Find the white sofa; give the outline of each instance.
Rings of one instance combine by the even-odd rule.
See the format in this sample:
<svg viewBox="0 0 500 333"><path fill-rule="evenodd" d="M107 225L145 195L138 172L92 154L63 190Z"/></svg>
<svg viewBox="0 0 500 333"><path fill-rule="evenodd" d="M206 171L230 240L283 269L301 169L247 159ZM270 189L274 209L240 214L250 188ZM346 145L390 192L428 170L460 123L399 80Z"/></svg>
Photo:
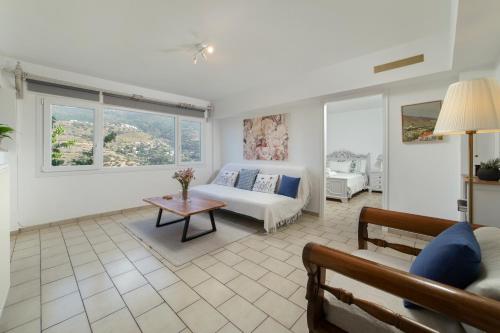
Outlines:
<svg viewBox="0 0 500 333"><path fill-rule="evenodd" d="M258 220L264 221L264 229L268 232L272 232L281 226L294 222L300 215L304 207L308 204L310 196L310 187L308 174L306 169L302 167L292 166L260 164L246 164L230 163L223 166L222 171L238 171L242 169L259 169L262 174L275 174L301 178L297 198L292 198L282 195L250 191L228 186L218 185L213 182L209 184L195 186L190 189L190 192L200 197L224 201L227 205L224 209L252 217ZM279 182L278 180L277 190L279 187Z"/></svg>

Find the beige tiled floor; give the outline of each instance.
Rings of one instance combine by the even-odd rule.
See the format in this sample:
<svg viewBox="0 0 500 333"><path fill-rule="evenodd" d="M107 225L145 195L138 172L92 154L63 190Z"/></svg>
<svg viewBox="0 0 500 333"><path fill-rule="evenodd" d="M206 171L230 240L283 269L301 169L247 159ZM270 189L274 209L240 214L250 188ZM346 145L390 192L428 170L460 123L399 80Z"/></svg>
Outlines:
<svg viewBox="0 0 500 333"><path fill-rule="evenodd" d="M39 332L142 332L146 333L165 332L306 332L305 272L301 259L302 248L308 242L312 241L346 251L353 251L357 245L356 230L359 211L363 205L380 206L380 194L361 193L346 204L327 201L327 217L322 219L306 214L298 222L273 234L254 234L176 268L156 253L147 249L121 226L120 221L154 215L154 210L147 209L43 229L19 234L12 238L11 276L12 286L4 313L0 321L0 332L22 333ZM374 227L371 231L388 238L395 238L414 245L420 240L384 233ZM389 250L373 248L374 250L397 255Z"/></svg>

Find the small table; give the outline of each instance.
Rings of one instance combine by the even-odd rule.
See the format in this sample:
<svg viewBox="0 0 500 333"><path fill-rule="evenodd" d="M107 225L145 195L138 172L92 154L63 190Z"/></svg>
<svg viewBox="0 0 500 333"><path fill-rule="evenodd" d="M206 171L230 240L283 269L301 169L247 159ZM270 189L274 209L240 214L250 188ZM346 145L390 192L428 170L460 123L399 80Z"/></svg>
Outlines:
<svg viewBox="0 0 500 333"><path fill-rule="evenodd" d="M196 197L190 197L186 202L178 196L172 196L172 199L166 199L163 197L155 197L142 199L146 202L159 208L156 225L156 227L161 227L184 221L184 226L181 241L185 242L199 237L216 231L215 221L213 212L227 205L224 202L215 200L204 199ZM189 237L187 235L191 216L202 212L208 212L210 217L212 228L211 230L205 231ZM167 222L161 223L160 224L163 210L165 210L175 214L181 216L182 218Z"/></svg>

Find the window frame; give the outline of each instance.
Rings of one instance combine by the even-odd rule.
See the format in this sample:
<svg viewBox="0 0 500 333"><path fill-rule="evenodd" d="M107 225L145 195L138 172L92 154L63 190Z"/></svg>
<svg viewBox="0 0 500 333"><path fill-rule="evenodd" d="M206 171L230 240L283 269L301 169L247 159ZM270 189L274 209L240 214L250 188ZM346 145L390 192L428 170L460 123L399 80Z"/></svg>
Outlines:
<svg viewBox="0 0 500 333"><path fill-rule="evenodd" d="M112 105L100 102L86 101L78 99L48 95L40 95L42 119L42 141L41 172L47 174L70 173L113 173L137 171L162 170L174 169L188 165L192 165L197 167L206 163L205 157L205 147L207 139L205 127L206 119L202 118L171 114L164 113ZM103 162L104 152L103 146L104 140L104 109L163 115L174 118L175 128L175 160L173 164L153 165L112 167L105 167ZM94 164L87 166L52 166L51 155L52 148L51 139L52 130L51 115L51 104L73 107L78 107L92 109L94 110ZM181 119L199 122L201 129L201 161L193 162L181 162L181 136L180 123Z"/></svg>
<svg viewBox="0 0 500 333"><path fill-rule="evenodd" d="M65 98L42 98L43 116L43 153L42 157L43 161L42 171L47 172L66 172L73 171L96 170L99 168L99 143L100 141L98 127L99 119L98 110L95 104L75 99ZM51 140L52 134L52 114L51 105L55 105L88 109L92 109L94 112L94 120L93 161L93 165L53 166L51 157L52 151L52 144Z"/></svg>
<svg viewBox="0 0 500 333"><path fill-rule="evenodd" d="M176 128L178 129L176 135L177 133L177 149L176 154L177 152L176 158L177 164L182 166L189 165L199 165L204 163L205 159L205 141L204 118L200 118L184 116L177 116L177 124ZM181 121L184 120L195 122L200 122L200 161L186 161L184 163L181 159L182 149L182 142L181 140L182 136Z"/></svg>

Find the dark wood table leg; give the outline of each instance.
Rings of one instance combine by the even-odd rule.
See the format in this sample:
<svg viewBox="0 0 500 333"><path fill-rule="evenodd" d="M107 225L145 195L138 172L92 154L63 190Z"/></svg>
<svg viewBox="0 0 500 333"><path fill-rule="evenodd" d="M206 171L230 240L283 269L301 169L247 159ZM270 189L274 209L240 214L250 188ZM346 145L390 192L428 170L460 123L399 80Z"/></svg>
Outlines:
<svg viewBox="0 0 500 333"><path fill-rule="evenodd" d="M187 237L187 232L189 227L190 217L190 216L185 217L185 222L181 241L184 242L189 241L191 240L205 235L216 231L215 219L214 218L213 210L209 212L210 219L211 221L212 229L207 231L202 232L192 236Z"/></svg>
<svg viewBox="0 0 500 333"><path fill-rule="evenodd" d="M167 222L160 224L162 215L163 209L160 208L158 213L156 225L157 228L173 224L178 223L186 220L183 218Z"/></svg>

